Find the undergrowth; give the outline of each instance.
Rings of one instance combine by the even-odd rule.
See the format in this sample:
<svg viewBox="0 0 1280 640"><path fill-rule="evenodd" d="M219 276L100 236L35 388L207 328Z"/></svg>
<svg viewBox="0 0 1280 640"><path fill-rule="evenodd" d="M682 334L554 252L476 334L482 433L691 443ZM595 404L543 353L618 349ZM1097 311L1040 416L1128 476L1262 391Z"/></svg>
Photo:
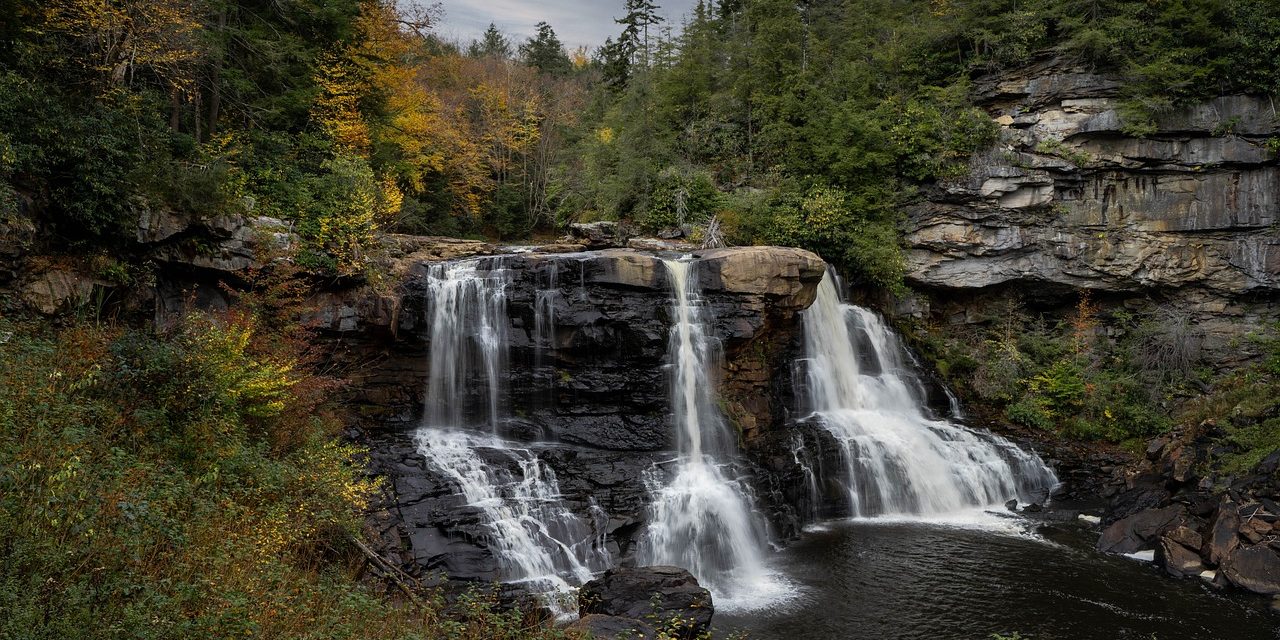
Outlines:
<svg viewBox="0 0 1280 640"><path fill-rule="evenodd" d="M375 484L357 465L361 450L338 439L341 421L330 403L339 381L312 374L300 342L263 331L253 317L190 315L178 327L159 335L116 326L80 323L58 330L0 320L0 604L0 638L432 638L555 638L563 636L539 620L496 608L492 594L479 592L448 603L440 593L423 593L420 605L397 603L357 579L362 558L352 549Z"/></svg>

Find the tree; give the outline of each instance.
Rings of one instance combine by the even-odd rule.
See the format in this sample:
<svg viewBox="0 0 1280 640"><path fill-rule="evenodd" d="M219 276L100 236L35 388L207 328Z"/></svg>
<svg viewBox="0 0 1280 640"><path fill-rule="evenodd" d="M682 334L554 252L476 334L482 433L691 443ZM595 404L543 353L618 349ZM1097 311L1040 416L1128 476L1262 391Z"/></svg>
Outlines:
<svg viewBox="0 0 1280 640"><path fill-rule="evenodd" d="M625 13L623 17L615 20L619 24L625 26L618 42L630 55L631 61L646 68L649 66L652 52L649 36L649 28L664 21L665 19L656 12L661 8L650 0L627 0L624 9Z"/></svg>
<svg viewBox="0 0 1280 640"><path fill-rule="evenodd" d="M550 25L545 22L539 22L536 26L536 33L522 45L520 51L525 64L552 75L567 75L573 67L561 42Z"/></svg>
<svg viewBox="0 0 1280 640"><path fill-rule="evenodd" d="M490 23L480 40L473 40L468 49L468 55L475 58L491 57L502 59L509 59L512 54L512 48L509 39L497 29L495 23Z"/></svg>

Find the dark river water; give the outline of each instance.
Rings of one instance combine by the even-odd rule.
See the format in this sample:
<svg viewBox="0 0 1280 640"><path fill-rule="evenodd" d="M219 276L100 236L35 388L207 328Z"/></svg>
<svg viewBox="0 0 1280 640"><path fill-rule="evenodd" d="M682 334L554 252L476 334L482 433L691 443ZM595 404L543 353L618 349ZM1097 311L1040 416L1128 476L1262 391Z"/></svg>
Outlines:
<svg viewBox="0 0 1280 640"><path fill-rule="evenodd" d="M796 593L790 601L758 612L716 612L717 638L738 630L754 640L805 640L989 639L993 633L1018 634L1029 640L1183 640L1256 640L1280 638L1280 617L1267 611L1267 600L1242 594L1222 595L1194 579L1176 580L1165 577L1150 563L1095 553L1090 547L1096 537L1072 523L1025 525L998 532L973 528L904 522L832 523L811 531L779 553L775 568L792 582ZM1029 526L1035 534L1017 532Z"/></svg>

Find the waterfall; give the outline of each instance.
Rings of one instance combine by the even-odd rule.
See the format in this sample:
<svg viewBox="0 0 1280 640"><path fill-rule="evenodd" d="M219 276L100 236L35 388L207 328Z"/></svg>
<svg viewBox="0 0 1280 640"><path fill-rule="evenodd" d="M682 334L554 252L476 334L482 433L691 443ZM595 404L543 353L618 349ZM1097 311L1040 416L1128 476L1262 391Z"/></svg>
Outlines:
<svg viewBox="0 0 1280 640"><path fill-rule="evenodd" d="M488 423L491 429L497 429L501 391L500 372L504 369L508 344L506 310L506 290L509 274L499 260L471 260L462 262L431 265L428 275L430 314L430 357L425 420L432 427L468 427L467 393L475 388L470 377L476 368L482 373Z"/></svg>
<svg viewBox="0 0 1280 640"><path fill-rule="evenodd" d="M781 585L764 564L765 532L762 520L752 508L752 498L744 483L732 477L728 462L735 450L734 436L715 405L712 378L717 356L716 342L707 334L708 327L689 261L663 260L673 289L672 320L668 353L671 380L670 397L678 444L673 476L667 481L665 472L655 468L645 479L653 498L647 532L637 553L642 564L676 565L690 570L713 594L718 608L745 608L777 598Z"/></svg>
<svg viewBox="0 0 1280 640"><path fill-rule="evenodd" d="M497 561L504 581L524 583L531 592L545 594L545 601L559 616L573 611L572 587L591 579L592 573L609 567L612 561L603 544L606 521L600 508L592 506L590 522L576 516L563 502L555 473L531 449L514 445L496 436L501 417L500 403L508 346L505 292L510 278L499 259L481 259L431 266L428 276L430 312L430 361L424 422L417 435L418 449L432 467L457 489L468 505L480 511L488 533L486 543ZM483 396L480 400L470 397L477 391Z"/></svg>
<svg viewBox="0 0 1280 640"><path fill-rule="evenodd" d="M1036 456L993 434L973 430L927 416L919 382L903 361L904 350L896 336L874 312L844 303L830 272L820 283L815 303L803 313L807 390L813 418L840 444L847 469L843 481L853 517L889 515L937 515L999 505L1013 497L1023 501L1040 500L1058 482L1055 474Z"/></svg>

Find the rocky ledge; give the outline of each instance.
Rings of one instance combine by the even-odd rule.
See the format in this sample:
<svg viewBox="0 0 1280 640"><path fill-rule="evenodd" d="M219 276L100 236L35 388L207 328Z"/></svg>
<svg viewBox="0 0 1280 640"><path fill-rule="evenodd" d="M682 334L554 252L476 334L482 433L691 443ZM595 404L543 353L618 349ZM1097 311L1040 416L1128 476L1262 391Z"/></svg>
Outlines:
<svg viewBox="0 0 1280 640"><path fill-rule="evenodd" d="M1216 363L1228 364L1248 356L1232 346L1236 339L1280 317L1276 294L1280 287L1280 164L1268 141L1280 136L1280 123L1273 98L1229 95L1159 117L1156 130L1142 139L1129 135L1117 106L1122 79L1101 75L1061 59L1048 59L1020 71L978 79L976 100L1000 126L1000 144L972 160L967 178L937 185L909 214L908 282L931 293L929 304L906 305L903 310L953 323L971 322L999 304L998 298L1017 296L1040 306L1071 305L1077 290L1088 289L1133 311L1158 305L1184 314L1206 334L1205 350Z"/></svg>
<svg viewBox="0 0 1280 640"><path fill-rule="evenodd" d="M479 243L451 260L473 260L484 271L504 274L506 358L497 405L505 408L497 433L522 453L480 446L476 452L493 469L508 469L517 478L531 456L555 474L565 507L608 537L607 550L614 564L630 563L650 498L642 478L646 470L675 455L666 374L673 288L663 260L686 259L720 346L719 386L723 409L737 431L746 455L740 462L742 476L759 483L770 515L795 525L782 496L768 487L780 481L757 462L790 453L775 447L786 440L770 436L794 413L792 366L800 341L800 312L812 303L826 266L814 253L779 247L745 247L662 253L616 248L593 251L527 250L512 254ZM490 535L481 512L465 504L449 480L430 467L413 435L421 418L428 371L430 277L441 261L421 258L436 252L427 240L398 241L409 246L390 271L404 274L392 292L365 285L316 295L306 320L339 368L353 381L350 403L364 416L362 436L372 446L371 471L388 478L387 512L373 533L386 542L388 561L419 577L438 570L459 580L493 581L503 574L489 549ZM478 370L457 399L471 415L485 415L488 387Z"/></svg>

